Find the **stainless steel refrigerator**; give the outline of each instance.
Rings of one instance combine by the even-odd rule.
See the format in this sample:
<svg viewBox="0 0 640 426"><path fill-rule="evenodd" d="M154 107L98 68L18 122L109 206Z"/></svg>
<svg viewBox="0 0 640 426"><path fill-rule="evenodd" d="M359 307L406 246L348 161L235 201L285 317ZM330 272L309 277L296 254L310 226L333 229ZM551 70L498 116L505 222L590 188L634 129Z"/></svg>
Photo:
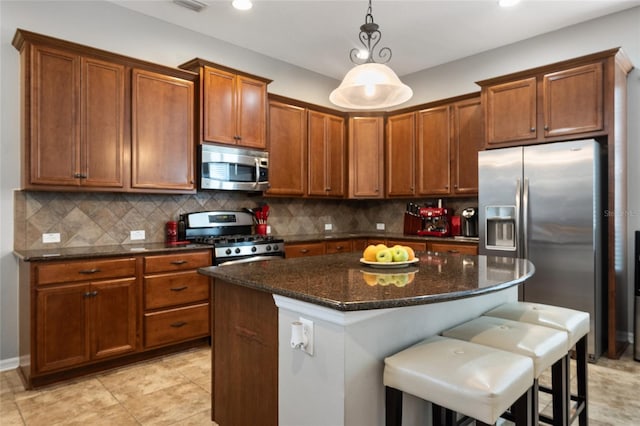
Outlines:
<svg viewBox="0 0 640 426"><path fill-rule="evenodd" d="M601 191L600 147L594 139L481 151L479 155L479 253L487 255L527 258L535 265L536 271L533 277L521 286L519 295L521 300L565 307L589 312L591 321L591 331L588 337L588 352L591 360L596 360L604 350L605 330L602 278Z"/></svg>

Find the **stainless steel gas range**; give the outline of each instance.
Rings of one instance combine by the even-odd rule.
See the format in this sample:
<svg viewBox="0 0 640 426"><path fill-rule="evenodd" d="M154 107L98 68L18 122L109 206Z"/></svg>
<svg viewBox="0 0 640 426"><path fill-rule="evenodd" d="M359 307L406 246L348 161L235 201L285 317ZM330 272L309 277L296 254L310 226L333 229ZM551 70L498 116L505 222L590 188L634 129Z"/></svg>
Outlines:
<svg viewBox="0 0 640 426"><path fill-rule="evenodd" d="M204 211L180 215L179 239L196 243L213 245L213 265L218 266L264 260L270 260L284 257L284 240L268 235L258 235L253 233L254 216L248 212L240 211Z"/></svg>

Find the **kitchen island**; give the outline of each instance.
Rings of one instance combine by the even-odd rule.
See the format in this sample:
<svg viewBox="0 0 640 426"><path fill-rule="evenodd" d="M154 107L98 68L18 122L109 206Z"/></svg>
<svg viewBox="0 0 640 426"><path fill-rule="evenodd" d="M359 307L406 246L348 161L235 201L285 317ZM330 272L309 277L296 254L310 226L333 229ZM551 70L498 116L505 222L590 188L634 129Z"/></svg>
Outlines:
<svg viewBox="0 0 640 426"><path fill-rule="evenodd" d="M384 425L384 388L382 382L384 358L442 330L476 317L500 304L517 299L517 286L533 274L534 266L526 260L487 256L458 255L418 252L419 263L400 268L382 269L360 264L360 252L301 258L276 260L218 267L200 268L199 272L213 278L212 419L222 426L250 424L311 425ZM311 355L291 346L292 324L302 318L313 322L313 336L308 340L314 351ZM406 395L404 405L404 424L428 424L428 404Z"/></svg>

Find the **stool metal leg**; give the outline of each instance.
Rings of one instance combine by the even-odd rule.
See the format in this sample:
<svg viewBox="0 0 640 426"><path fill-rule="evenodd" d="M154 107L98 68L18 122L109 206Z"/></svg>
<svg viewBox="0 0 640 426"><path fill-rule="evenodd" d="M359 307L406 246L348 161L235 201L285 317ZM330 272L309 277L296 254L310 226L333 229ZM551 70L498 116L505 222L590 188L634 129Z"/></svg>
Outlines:
<svg viewBox="0 0 640 426"><path fill-rule="evenodd" d="M385 422L386 426L401 426L402 422L402 404L403 394L400 390L390 387L385 387Z"/></svg>
<svg viewBox="0 0 640 426"><path fill-rule="evenodd" d="M536 379L534 386L528 390L512 405L511 410L514 420L515 426L537 426L537 415L535 415L535 419L532 419L531 413L537 413L537 407L533 405L533 401L538 399L534 396L538 393L537 386L537 381Z"/></svg>
<svg viewBox="0 0 640 426"><path fill-rule="evenodd" d="M558 360L552 367L552 396L553 418L553 426L568 426L569 420L570 392L568 355Z"/></svg>
<svg viewBox="0 0 640 426"><path fill-rule="evenodd" d="M578 404L577 408L579 410L579 426L587 426L588 422L588 404L587 367L588 363L587 358L587 334L576 343L576 355L577 377L577 398Z"/></svg>

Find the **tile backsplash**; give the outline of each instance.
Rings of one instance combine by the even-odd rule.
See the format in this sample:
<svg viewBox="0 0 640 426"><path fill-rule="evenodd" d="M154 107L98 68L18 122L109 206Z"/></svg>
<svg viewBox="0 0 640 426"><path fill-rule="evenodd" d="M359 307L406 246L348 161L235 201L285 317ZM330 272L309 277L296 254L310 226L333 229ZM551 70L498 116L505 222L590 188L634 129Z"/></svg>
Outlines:
<svg viewBox="0 0 640 426"><path fill-rule="evenodd" d="M145 243L165 242L165 222L177 219L181 213L209 210L240 210L245 207L255 207L262 203L268 203L270 207L269 225L272 233L285 238L289 235L320 234L325 233L324 224L332 223L332 233L359 232L376 232L376 223L384 223L387 233L403 233L403 214L407 200L343 200L288 198L272 198L237 192L213 191L202 191L192 195L48 192L15 191L14 248L19 250L64 247L80 247L131 243L130 230L145 230ZM446 199L444 204L456 211L477 203L476 198ZM42 243L42 233L60 233L60 243ZM428 199L414 199L410 201L424 203Z"/></svg>

